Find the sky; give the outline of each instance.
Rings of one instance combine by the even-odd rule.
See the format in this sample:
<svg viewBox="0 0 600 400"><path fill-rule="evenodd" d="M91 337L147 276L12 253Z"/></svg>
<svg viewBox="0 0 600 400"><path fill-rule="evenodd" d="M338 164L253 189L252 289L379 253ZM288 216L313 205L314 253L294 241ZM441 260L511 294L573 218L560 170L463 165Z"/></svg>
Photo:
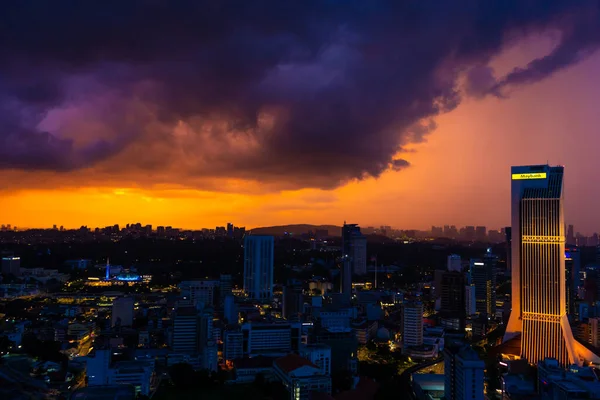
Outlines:
<svg viewBox="0 0 600 400"><path fill-rule="evenodd" d="M407 229L426 229L434 225L483 225L497 229L509 223L510 165L547 163L565 165L565 220L585 234L600 230L595 199L600 196L596 175L600 166L597 105L600 101L600 7L597 1L568 2L547 0L367 1L314 0L281 2L127 0L98 2L24 0L0 3L0 195L0 223L21 227L90 226L136 223L192 228L221 226L228 222L248 227L302 223L340 225L344 220L366 226L390 225Z"/></svg>

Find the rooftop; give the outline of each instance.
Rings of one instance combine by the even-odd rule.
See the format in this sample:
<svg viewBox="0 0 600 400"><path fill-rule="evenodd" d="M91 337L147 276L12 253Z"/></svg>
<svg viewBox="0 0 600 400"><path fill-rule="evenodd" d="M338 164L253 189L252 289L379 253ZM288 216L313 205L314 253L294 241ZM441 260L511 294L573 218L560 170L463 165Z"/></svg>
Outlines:
<svg viewBox="0 0 600 400"><path fill-rule="evenodd" d="M275 358L262 356L256 356L258 357L246 358L238 358L233 361L234 367L238 369L253 368L265 368L272 367Z"/></svg>
<svg viewBox="0 0 600 400"><path fill-rule="evenodd" d="M304 366L309 366L315 368L319 368L307 359L295 354L289 354L285 356L277 359L275 363L280 369L286 373L289 373L295 370Z"/></svg>
<svg viewBox="0 0 600 400"><path fill-rule="evenodd" d="M135 400L135 390L133 386L127 385L115 385L113 386L97 386L81 388L72 393L69 400Z"/></svg>

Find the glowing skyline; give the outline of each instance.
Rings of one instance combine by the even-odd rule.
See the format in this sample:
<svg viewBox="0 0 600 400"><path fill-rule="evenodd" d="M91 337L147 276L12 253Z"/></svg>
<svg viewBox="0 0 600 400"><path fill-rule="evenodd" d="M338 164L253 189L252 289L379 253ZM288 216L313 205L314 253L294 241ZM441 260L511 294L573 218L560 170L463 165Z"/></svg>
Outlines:
<svg viewBox="0 0 600 400"><path fill-rule="evenodd" d="M597 26L558 18L576 9L540 2L540 20L520 22L528 35L508 35L517 9L498 16L502 26L484 38L479 50L464 49L466 39L477 35L478 24L460 21L469 27L434 48L428 47L454 24L446 20L432 39L424 33L449 11L424 9L424 30L416 29L417 42L440 56L429 66L427 54L408 64L426 71L416 73L405 64L383 57L393 47L410 60L414 47L396 44L402 33L392 28L389 38L360 19L344 15L356 36L369 39L368 46L346 32L332 31L328 40L315 44L292 41L285 46L311 53L281 56L266 67L246 53L229 59L219 52L215 55L234 64L249 56L248 64L267 68L258 78L245 69L230 71L210 70L195 83L180 65L164 67L165 49L142 48L129 58L101 43L103 56L117 60L112 65L91 51L72 63L76 72L70 75L56 69L70 54L53 55L32 47L35 41L10 46L16 65L24 59L45 60L43 74L33 67L21 72L8 63L0 63L0 71L13 80L0 80L6 94L0 101L0 128L15 126L10 94L17 93L23 112L41 115L29 129L50 132L51 137L15 136L0 129L0 223L21 227L64 227L123 225L136 222L194 229L232 223L248 227L291 224L340 225L345 220L365 226L389 225L405 229L428 229L433 225L483 225L493 229L510 225L510 165L565 164L565 221L586 235L600 230L595 201L600 195L597 179L600 117L595 109L600 102L599 55L596 51ZM581 47L565 40L571 22L591 31ZM33 94L24 95L20 83L30 75L40 76ZM61 84L65 92L56 101L46 83ZM211 79L216 81L199 98L191 95ZM143 65L136 57L146 61L154 50L158 59ZM559 59L570 50L577 54L576 58ZM342 111L327 108L333 104L343 104ZM327 18L342 18L329 9ZM278 46L261 36L260 43ZM395 7L381 1L376 7Z"/></svg>

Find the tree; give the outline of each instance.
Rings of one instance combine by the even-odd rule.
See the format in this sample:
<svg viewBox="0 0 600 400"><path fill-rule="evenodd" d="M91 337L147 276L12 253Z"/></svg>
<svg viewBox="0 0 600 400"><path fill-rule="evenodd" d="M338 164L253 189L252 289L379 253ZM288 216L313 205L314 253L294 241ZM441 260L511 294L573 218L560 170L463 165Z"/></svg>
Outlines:
<svg viewBox="0 0 600 400"><path fill-rule="evenodd" d="M174 385L178 388L184 389L188 389L194 387L197 383L196 378L196 374L193 368L190 364L186 363L179 363L172 365L169 369L169 375Z"/></svg>
<svg viewBox="0 0 600 400"><path fill-rule="evenodd" d="M338 370L340 371L333 372L331 376L332 382L332 393L336 393L352 389L353 378L352 373L347 370Z"/></svg>

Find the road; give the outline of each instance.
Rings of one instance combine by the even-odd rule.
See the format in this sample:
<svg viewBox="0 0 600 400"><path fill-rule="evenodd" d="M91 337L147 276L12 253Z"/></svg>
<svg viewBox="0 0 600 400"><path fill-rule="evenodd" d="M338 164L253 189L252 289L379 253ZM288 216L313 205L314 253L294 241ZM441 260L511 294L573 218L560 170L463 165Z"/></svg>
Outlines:
<svg viewBox="0 0 600 400"><path fill-rule="evenodd" d="M426 368L443 361L443 357L439 357L439 358L421 363L409 368L400 374L399 379L398 377L401 387L401 391L405 398L412 400L416 400L412 387L411 382L411 375L416 372L424 368Z"/></svg>

